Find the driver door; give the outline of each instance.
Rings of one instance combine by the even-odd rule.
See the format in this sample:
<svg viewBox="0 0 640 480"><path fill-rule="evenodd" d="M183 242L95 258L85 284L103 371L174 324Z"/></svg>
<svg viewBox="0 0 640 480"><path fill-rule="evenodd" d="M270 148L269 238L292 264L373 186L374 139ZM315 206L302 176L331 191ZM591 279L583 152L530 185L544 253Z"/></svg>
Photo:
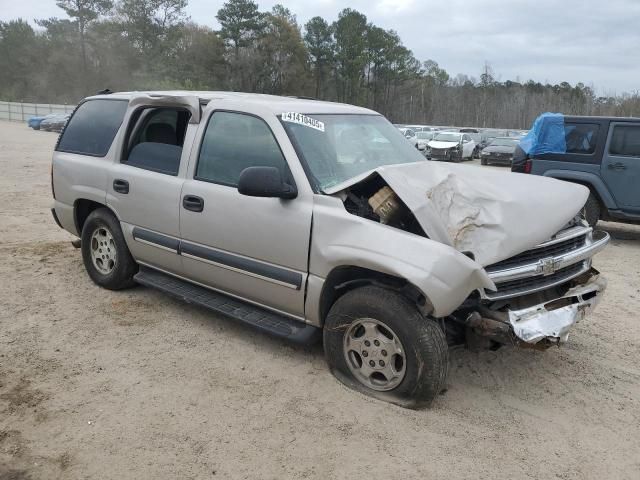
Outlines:
<svg viewBox="0 0 640 480"><path fill-rule="evenodd" d="M186 276L190 279L214 289L299 318L304 318L304 293L307 275L313 196L305 176L283 128L273 113L263 112L257 107L243 107L229 100L211 101L204 113L193 151L183 188L180 210L181 253ZM278 168L288 183L297 185L298 195L296 199L262 198L241 195L237 189L239 176L244 169L253 166L272 166Z"/></svg>

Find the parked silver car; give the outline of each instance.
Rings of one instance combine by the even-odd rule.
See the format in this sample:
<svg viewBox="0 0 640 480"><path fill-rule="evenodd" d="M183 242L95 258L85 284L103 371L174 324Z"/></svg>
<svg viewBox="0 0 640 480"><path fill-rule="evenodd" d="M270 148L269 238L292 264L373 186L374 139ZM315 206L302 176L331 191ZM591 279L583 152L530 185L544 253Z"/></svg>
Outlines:
<svg viewBox="0 0 640 480"><path fill-rule="evenodd" d="M590 192L582 186L551 179L427 161L385 118L367 109L340 104L272 96L222 92L137 92L99 95L85 99L76 110L56 145L52 163L53 215L58 225L81 238L82 259L92 281L115 291L141 283L280 337L308 344L321 335L330 369L341 381L368 394L411 408L428 404L446 387L449 345L465 343L476 346L520 345L542 347L566 342L570 329L597 304L607 283L592 266L592 256L606 246L608 235L589 228L579 214Z"/></svg>

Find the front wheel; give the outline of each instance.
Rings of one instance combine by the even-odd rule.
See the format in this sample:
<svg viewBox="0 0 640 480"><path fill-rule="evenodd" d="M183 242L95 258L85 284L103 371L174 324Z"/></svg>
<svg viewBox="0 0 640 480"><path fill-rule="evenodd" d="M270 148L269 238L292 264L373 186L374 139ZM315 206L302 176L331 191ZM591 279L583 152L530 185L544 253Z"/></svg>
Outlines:
<svg viewBox="0 0 640 480"><path fill-rule="evenodd" d="M138 266L132 257L127 246L118 221L114 214L106 208L99 208L90 214L83 225L81 245L84 265L90 277L96 284L111 290L118 290L135 285L133 277L138 270Z"/></svg>
<svg viewBox="0 0 640 480"><path fill-rule="evenodd" d="M324 346L326 359L332 371L341 382L366 394L410 408L417 408L429 405L444 388L448 370L448 348L445 336L439 325L421 314L413 303L399 293L376 286L367 286L350 291L338 299L332 307L327 317L324 330Z"/></svg>

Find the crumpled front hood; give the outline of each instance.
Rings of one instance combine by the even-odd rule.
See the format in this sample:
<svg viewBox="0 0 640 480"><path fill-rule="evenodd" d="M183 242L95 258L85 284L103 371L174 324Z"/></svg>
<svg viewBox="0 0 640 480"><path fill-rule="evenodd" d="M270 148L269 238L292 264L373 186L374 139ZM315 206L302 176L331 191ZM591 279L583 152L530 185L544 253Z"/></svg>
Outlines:
<svg viewBox="0 0 640 480"><path fill-rule="evenodd" d="M462 165L447 164L426 161L407 164L384 166L349 180L324 192L334 194L360 182L375 174L379 174L411 210L429 238L451 246L462 252L472 252L476 261L484 267L518 254L549 239L571 221L584 205L590 192L586 187L549 178Z"/></svg>
<svg viewBox="0 0 640 480"><path fill-rule="evenodd" d="M460 144L458 142L436 141L431 141L427 144L432 148L441 149L446 149L454 147Z"/></svg>

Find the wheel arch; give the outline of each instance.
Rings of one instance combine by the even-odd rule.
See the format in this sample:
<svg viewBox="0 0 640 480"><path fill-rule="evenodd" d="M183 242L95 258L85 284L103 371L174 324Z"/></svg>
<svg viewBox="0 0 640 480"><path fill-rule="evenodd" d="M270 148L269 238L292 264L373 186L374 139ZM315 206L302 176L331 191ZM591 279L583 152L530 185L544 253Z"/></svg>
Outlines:
<svg viewBox="0 0 640 480"><path fill-rule="evenodd" d="M82 229L89 215L94 211L100 208L105 208L110 211L118 218L114 211L105 204L93 200L82 198L74 200L74 223L79 237L82 235Z"/></svg>
<svg viewBox="0 0 640 480"><path fill-rule="evenodd" d="M324 281L318 303L318 317L321 324L323 324L333 304L342 296L348 292L365 285L377 285L400 293L414 303L421 311L428 313L433 308L428 298L421 290L406 279L371 269L352 265L342 265L332 269Z"/></svg>

